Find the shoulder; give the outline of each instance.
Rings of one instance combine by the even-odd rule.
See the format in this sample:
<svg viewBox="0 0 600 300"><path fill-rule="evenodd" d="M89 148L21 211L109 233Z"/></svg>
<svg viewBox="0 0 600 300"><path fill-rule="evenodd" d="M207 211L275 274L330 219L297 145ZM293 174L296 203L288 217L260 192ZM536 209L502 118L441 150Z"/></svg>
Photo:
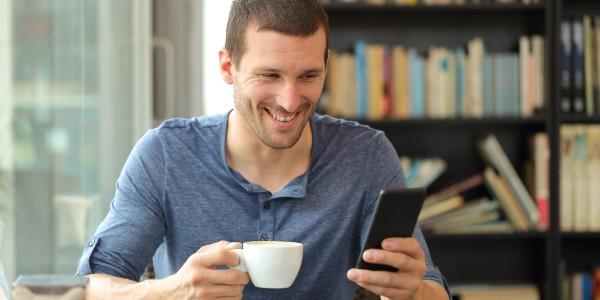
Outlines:
<svg viewBox="0 0 600 300"><path fill-rule="evenodd" d="M177 132L189 130L209 130L220 127L226 124L227 120L227 116L223 114L219 114L221 115L204 116L187 119L181 118L173 118L165 121L160 124L156 129L157 131L165 133L172 132Z"/></svg>
<svg viewBox="0 0 600 300"><path fill-rule="evenodd" d="M159 126L152 130L161 141L167 141L174 142L171 140L175 139L181 142L195 140L199 138L217 138L224 132L224 128L227 124L227 114L222 114L220 115L204 116L187 119L179 118L175 118L164 121Z"/></svg>
<svg viewBox="0 0 600 300"><path fill-rule="evenodd" d="M312 124L315 128L315 132L322 135L339 136L339 135L344 138L357 139L372 138L385 138L385 134L380 130L374 129L367 125L362 124L356 121L347 120L326 115L322 115L315 113L312 118Z"/></svg>
<svg viewBox="0 0 600 300"><path fill-rule="evenodd" d="M389 144L389 141L383 131L372 128L368 125L364 125L356 121L345 120L326 115L321 115L315 113L312 118L312 126L314 126L313 134L317 135L317 139L322 142L335 146L334 148L343 147L349 147L355 150L367 151L378 145Z"/></svg>

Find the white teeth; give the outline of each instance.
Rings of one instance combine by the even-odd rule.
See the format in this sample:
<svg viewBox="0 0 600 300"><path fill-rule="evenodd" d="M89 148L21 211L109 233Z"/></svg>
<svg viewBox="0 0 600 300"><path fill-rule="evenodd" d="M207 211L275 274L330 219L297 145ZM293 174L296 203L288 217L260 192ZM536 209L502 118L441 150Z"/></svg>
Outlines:
<svg viewBox="0 0 600 300"><path fill-rule="evenodd" d="M294 114L289 116L280 116L273 113L271 113L272 117L277 120L281 122L288 122L295 118L295 116L298 114Z"/></svg>

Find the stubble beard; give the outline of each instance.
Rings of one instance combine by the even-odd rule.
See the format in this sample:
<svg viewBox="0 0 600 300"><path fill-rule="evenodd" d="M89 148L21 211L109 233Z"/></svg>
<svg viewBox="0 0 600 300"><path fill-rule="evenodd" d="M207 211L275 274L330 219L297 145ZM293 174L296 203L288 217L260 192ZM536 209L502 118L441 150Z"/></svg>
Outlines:
<svg viewBox="0 0 600 300"><path fill-rule="evenodd" d="M301 106L301 112L310 111L305 115L301 117L305 118L301 122L301 127L294 129L298 132L288 133L284 134L292 136L280 142L276 140L276 137L272 136L276 134L275 132L270 134L267 130L267 127L261 115L267 113L262 111L265 109L260 105L257 106L257 111L253 111L251 99L239 92L238 88L234 88L234 103L236 109L253 131L258 140L264 145L273 149L288 149L294 146L299 141L308 120L314 110L306 99Z"/></svg>

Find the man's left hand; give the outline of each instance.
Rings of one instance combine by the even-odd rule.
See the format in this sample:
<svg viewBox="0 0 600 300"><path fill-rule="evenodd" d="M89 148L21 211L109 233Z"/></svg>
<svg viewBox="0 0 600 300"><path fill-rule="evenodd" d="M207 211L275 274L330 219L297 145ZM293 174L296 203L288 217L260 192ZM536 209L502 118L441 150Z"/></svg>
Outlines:
<svg viewBox="0 0 600 300"><path fill-rule="evenodd" d="M372 271L361 269L350 269L347 274L348 279L354 282L358 285L382 297L397 300L408 300L413 299L422 284L426 272L425 255L418 241L413 238L388 238L382 242L382 249L372 249L366 250L363 254L363 258L366 262L376 264L387 265L399 270L396 272L376 271Z"/></svg>

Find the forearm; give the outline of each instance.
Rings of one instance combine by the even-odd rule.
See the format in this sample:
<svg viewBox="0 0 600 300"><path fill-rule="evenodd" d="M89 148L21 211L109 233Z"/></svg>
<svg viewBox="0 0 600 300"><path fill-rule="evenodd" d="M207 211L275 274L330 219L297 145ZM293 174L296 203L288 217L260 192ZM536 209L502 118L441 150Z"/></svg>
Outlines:
<svg viewBox="0 0 600 300"><path fill-rule="evenodd" d="M87 276L89 279L89 283L86 290L86 299L90 300L101 299L147 299L152 300L165 299L164 296L157 287L157 280L148 280L139 282L104 274L92 274Z"/></svg>
<svg viewBox="0 0 600 300"><path fill-rule="evenodd" d="M428 280L423 280L416 293L411 300L449 300L450 298L445 289L441 285L436 282ZM389 300L389 298L381 296L381 300Z"/></svg>
<svg viewBox="0 0 600 300"><path fill-rule="evenodd" d="M434 281L428 280L423 280L418 290L413 299L416 300L449 300L449 296L444 288L438 283Z"/></svg>

